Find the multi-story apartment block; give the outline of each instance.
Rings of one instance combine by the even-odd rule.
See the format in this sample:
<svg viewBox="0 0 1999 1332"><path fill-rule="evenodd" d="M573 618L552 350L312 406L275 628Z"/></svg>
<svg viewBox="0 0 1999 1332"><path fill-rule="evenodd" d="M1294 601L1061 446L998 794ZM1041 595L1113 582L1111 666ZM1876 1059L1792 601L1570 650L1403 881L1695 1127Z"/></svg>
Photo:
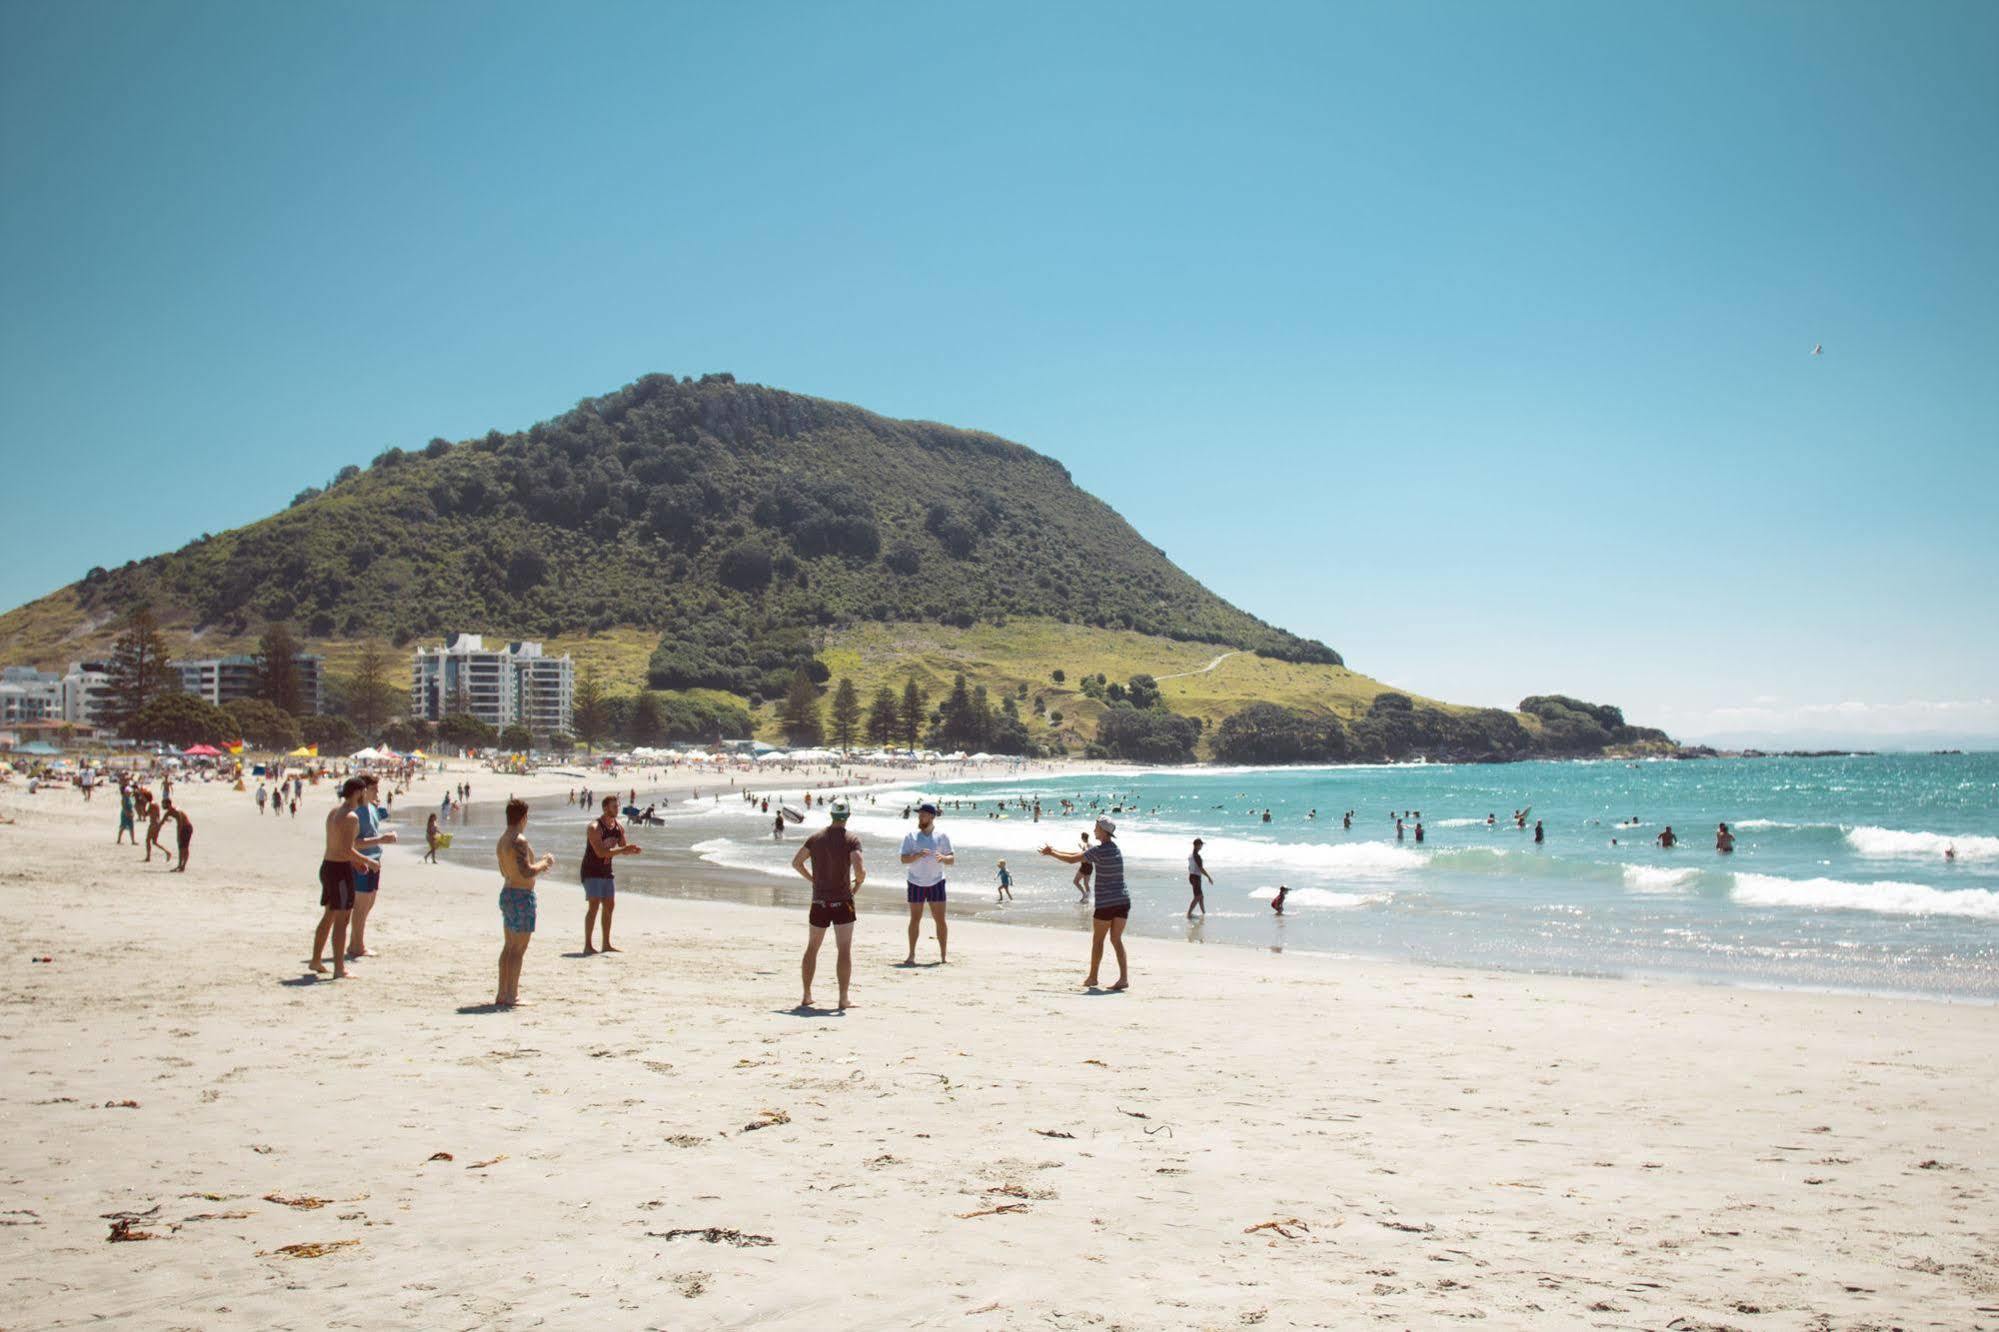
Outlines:
<svg viewBox="0 0 1999 1332"><path fill-rule="evenodd" d="M434 721L455 713L466 713L498 729L520 723L539 736L569 731L572 725L574 670L571 657L545 657L540 642L513 642L489 649L478 634L452 633L441 647L419 648L414 652L410 714L416 718Z"/></svg>

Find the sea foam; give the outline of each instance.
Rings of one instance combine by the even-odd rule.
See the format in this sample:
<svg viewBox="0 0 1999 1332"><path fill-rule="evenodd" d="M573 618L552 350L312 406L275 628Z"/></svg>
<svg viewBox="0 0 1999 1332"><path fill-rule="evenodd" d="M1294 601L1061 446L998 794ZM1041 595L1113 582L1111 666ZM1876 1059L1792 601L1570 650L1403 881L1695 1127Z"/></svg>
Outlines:
<svg viewBox="0 0 1999 1332"><path fill-rule="evenodd" d="M1848 845L1859 855L1877 858L1908 858L1941 859L1948 848L1954 847L1959 860L1980 860L1999 859L1999 837L1974 835L1961 837L1926 831L1904 831L1872 826L1862 826L1848 830L1845 835Z"/></svg>
<svg viewBox="0 0 1999 1332"><path fill-rule="evenodd" d="M1694 868L1675 868L1634 865L1628 865L1621 871L1624 887L1633 893L1650 894L1674 893L1690 887L1700 871Z"/></svg>
<svg viewBox="0 0 1999 1332"><path fill-rule="evenodd" d="M1999 892L1981 889L1941 890L1918 884L1885 880L1861 883L1825 878L1801 880L1741 872L1734 874L1733 899L1747 905L1866 911L1880 914L1922 916L1939 915L1999 921Z"/></svg>

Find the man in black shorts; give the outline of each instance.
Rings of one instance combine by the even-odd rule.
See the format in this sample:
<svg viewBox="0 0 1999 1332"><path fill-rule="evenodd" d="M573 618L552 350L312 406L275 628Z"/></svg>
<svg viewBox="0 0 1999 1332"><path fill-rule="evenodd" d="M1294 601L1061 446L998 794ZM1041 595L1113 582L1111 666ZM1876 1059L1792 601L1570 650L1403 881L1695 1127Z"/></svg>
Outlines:
<svg viewBox="0 0 1999 1332"><path fill-rule="evenodd" d="M325 845L320 871L322 917L315 930L311 971L323 974L327 970L322 959L330 934L333 951L333 977L346 978L346 936L355 901L355 872L375 870L377 864L356 848L360 827L358 805L367 797L368 785L362 777L349 777L340 788L341 803L327 815Z"/></svg>
<svg viewBox="0 0 1999 1332"><path fill-rule="evenodd" d="M793 869L812 884L812 902L809 915L810 933L801 966L803 993L800 1009L813 1007L812 990L817 956L828 927L834 930L837 952L838 1010L848 1009L853 927L856 920L854 892L864 882L865 874L859 839L846 828L850 810L846 800L835 800L829 807L830 825L805 840L792 860Z"/></svg>

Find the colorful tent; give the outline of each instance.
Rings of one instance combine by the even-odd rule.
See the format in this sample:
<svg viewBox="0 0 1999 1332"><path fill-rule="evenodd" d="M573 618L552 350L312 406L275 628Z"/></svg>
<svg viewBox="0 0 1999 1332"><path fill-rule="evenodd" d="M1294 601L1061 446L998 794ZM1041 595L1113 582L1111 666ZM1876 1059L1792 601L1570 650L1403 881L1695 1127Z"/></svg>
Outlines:
<svg viewBox="0 0 1999 1332"><path fill-rule="evenodd" d="M221 756L222 751L212 746L205 744L198 744L182 751L184 756L193 757L217 757Z"/></svg>
<svg viewBox="0 0 1999 1332"><path fill-rule="evenodd" d="M287 757L311 757L316 756L317 746L301 746L288 753Z"/></svg>

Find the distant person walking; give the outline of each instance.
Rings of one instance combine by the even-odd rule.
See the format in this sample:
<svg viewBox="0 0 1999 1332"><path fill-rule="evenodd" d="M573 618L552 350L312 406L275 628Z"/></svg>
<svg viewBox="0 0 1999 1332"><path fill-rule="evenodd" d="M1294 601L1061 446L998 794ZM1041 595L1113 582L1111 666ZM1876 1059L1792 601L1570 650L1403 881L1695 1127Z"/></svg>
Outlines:
<svg viewBox="0 0 1999 1332"><path fill-rule="evenodd" d="M426 837L426 853L422 860L437 864L437 854L442 836L437 813L433 811L427 816Z"/></svg>
<svg viewBox="0 0 1999 1332"><path fill-rule="evenodd" d="M1188 859L1187 868L1192 894L1192 900L1186 914L1188 919L1192 918L1197 906L1205 916L1203 881L1212 886L1213 882L1212 875L1206 870L1202 854L1204 839L1194 838Z"/></svg>
<svg viewBox="0 0 1999 1332"><path fill-rule="evenodd" d="M801 963L802 1009L811 1009L817 958L827 929L833 929L836 942L836 974L839 990L837 1008L843 1011L850 1006L849 990L852 967L852 936L856 918L854 894L866 878L859 839L846 828L851 811L846 801L837 799L829 806L829 826L807 838L792 859L792 868L812 884L808 941Z"/></svg>
<svg viewBox="0 0 1999 1332"><path fill-rule="evenodd" d="M611 944L611 932L615 903L614 859L639 854L642 848L628 842L626 832L618 817L618 797L613 793L602 798L600 816L588 826L581 876L586 896L586 912L584 926L584 951L586 955L619 951ZM592 929L601 918L602 949L592 948Z"/></svg>
<svg viewBox="0 0 1999 1332"><path fill-rule="evenodd" d="M1118 981L1109 988L1113 991L1125 991L1129 984L1127 958L1122 937L1130 909L1130 900L1125 884L1121 851L1115 843L1115 824L1108 816L1099 816L1093 828L1098 844L1075 852L1060 852L1045 844L1040 854L1068 864L1087 863L1094 869L1095 909L1093 913L1090 969L1083 986L1091 988L1097 987L1104 946L1107 936L1114 950L1119 969Z"/></svg>
<svg viewBox="0 0 1999 1332"><path fill-rule="evenodd" d="M122 844L128 836L134 845L138 844L135 827L135 803L131 790L127 788L121 790L119 823L114 845Z"/></svg>
<svg viewBox="0 0 1999 1332"><path fill-rule="evenodd" d="M908 954L903 965L913 965L925 906L931 911L939 948L940 964L948 961L946 907L946 869L956 863L949 835L934 830L939 807L927 801L917 807L918 829L904 836L899 860L905 867L909 916L907 931Z"/></svg>
<svg viewBox="0 0 1999 1332"><path fill-rule="evenodd" d="M529 810L526 801L511 797L504 808L507 825L495 848L503 879L499 900L505 938L499 960L495 1007L510 1008L519 1005L519 982L525 954L536 926L536 883L539 876L552 868L556 859L551 853L536 857L524 834Z"/></svg>
<svg viewBox="0 0 1999 1332"><path fill-rule="evenodd" d="M997 861L997 885L998 895L996 899L996 904L1012 899L1011 887L1012 883L1012 877L1003 858Z"/></svg>
<svg viewBox="0 0 1999 1332"><path fill-rule="evenodd" d="M168 860L172 861L172 853L160 839L160 835L167 818L167 803L164 798L160 801L153 803L148 814L149 829L145 845L145 861L150 864L153 849L157 846Z"/></svg>

